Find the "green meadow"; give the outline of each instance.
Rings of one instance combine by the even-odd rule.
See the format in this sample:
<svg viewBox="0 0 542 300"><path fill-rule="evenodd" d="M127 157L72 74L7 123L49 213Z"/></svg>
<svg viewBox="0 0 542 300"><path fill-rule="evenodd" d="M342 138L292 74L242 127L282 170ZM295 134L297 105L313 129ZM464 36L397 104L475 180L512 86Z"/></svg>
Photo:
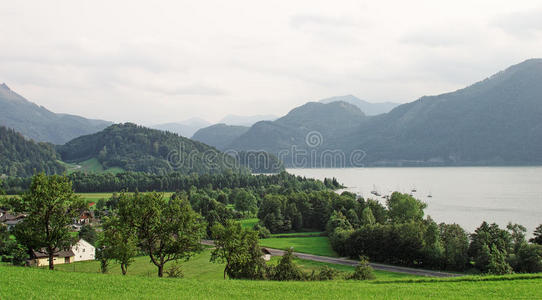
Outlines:
<svg viewBox="0 0 542 300"><path fill-rule="evenodd" d="M269 238L260 240L260 245L264 247L286 250L293 248L295 252L305 253L310 254L333 257L337 257L338 256L332 248L329 242L328 237L322 236L313 236L309 237L291 237Z"/></svg>
<svg viewBox="0 0 542 300"><path fill-rule="evenodd" d="M56 271L51 271L44 269L4 266L0 264L0 299L72 299L76 297L83 297L87 299L260 299L540 299L542 295L542 275L517 275L494 277L472 277L457 279L444 279L373 281L280 282L262 281L227 280L220 279L200 280L192 278L179 279L138 276L125 276L113 274L98 274Z"/></svg>

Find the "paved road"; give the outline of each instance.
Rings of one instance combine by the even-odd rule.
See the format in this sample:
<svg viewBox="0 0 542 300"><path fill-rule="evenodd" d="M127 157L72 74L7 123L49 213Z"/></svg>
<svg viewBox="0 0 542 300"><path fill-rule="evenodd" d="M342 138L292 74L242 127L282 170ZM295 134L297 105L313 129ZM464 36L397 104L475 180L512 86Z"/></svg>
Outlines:
<svg viewBox="0 0 542 300"><path fill-rule="evenodd" d="M435 271L422 269L402 267L383 264L374 263L370 263L370 265L373 269L377 270L400 273L422 276L433 277L455 277L462 276L461 274L457 274ZM301 259L327 263L354 266L358 265L358 261L353 260L344 258L336 258L302 253L294 252L295 256ZM265 247L270 252L272 256L282 256L286 251L282 250L269 248ZM207 240L203 240L202 244L214 246L213 241Z"/></svg>

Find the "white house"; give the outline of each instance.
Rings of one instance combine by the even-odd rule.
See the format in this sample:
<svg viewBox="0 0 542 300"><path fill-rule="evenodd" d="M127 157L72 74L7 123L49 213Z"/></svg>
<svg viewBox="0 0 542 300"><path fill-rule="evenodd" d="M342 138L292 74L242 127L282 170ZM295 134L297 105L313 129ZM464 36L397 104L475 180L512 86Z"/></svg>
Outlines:
<svg viewBox="0 0 542 300"><path fill-rule="evenodd" d="M73 245L71 249L74 254L73 262L81 261L94 260L95 258L95 247L86 241L82 239L81 239L74 245Z"/></svg>

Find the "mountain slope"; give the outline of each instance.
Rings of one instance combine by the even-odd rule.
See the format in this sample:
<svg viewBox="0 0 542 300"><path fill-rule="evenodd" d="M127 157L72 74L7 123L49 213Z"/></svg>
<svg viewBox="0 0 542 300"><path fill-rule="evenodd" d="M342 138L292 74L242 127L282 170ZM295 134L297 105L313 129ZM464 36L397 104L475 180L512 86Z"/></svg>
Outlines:
<svg viewBox="0 0 542 300"><path fill-rule="evenodd" d="M362 100L352 95L344 95L346 96L341 96L328 98L320 100L319 102L324 103L328 103L340 101L346 102L352 104L356 106L363 112L367 115L372 116L387 113L400 104L391 102L373 103Z"/></svg>
<svg viewBox="0 0 542 300"><path fill-rule="evenodd" d="M310 102L292 110L285 116L275 121L264 121L254 124L248 131L232 142L231 148L248 151L266 151L276 155L288 166L294 166L307 167L307 165L297 165L293 162L296 151L304 151L333 148L333 138L338 135L357 127L368 119L355 105L343 102L334 102L327 104ZM314 165L319 166L319 162Z"/></svg>
<svg viewBox="0 0 542 300"><path fill-rule="evenodd" d="M358 129L355 133L342 137L342 148L350 150L358 148L366 150L368 162L387 163L385 162L409 161L417 163L466 164L489 164L542 163L542 59L532 59L511 67L487 79L455 92L429 97L423 97L414 102L399 106L387 114L378 116Z"/></svg>
<svg viewBox="0 0 542 300"><path fill-rule="evenodd" d="M21 133L25 136L34 140L58 144L62 144L78 136L89 134L99 131L112 124L111 122L88 119L73 115L63 114L57 114L50 111L27 100L23 97L11 90L5 83L0 86L0 125L12 128Z"/></svg>
<svg viewBox="0 0 542 300"><path fill-rule="evenodd" d="M220 152L213 148L202 143L185 138L173 133L146 128L129 123L113 125L98 133L77 138L58 148L63 160L71 162L81 162L95 157L105 169L117 167L129 171L137 171L158 174L167 174L174 171L185 173L215 173L237 168L233 158Z"/></svg>
<svg viewBox="0 0 542 300"><path fill-rule="evenodd" d="M220 124L216 124L199 130L193 135L192 139L215 147L221 150L227 150L227 148L232 142L250 129L249 127L241 126L237 126L227 125L222 123Z"/></svg>
<svg viewBox="0 0 542 300"><path fill-rule="evenodd" d="M65 172L64 166L58 162L57 154L53 145L44 143L36 143L33 141L25 139L20 133L2 126L0 126L0 175L4 174L6 175L24 177L32 176L36 172L44 172L47 174L55 174Z"/></svg>

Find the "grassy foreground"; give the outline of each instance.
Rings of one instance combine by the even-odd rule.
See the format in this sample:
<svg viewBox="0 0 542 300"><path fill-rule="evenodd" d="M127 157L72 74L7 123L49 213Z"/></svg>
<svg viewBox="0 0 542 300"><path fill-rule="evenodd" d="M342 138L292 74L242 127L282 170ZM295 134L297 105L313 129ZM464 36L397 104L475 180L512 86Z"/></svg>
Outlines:
<svg viewBox="0 0 542 300"><path fill-rule="evenodd" d="M536 299L542 298L542 276L514 276L500 277L479 282L475 276L467 280L445 280L395 281L386 283L337 281L325 282L279 282L259 281L213 280L204 281L191 279L150 278L139 276L129 276L63 272L32 268L0 266L0 299L72 299L80 294L89 299L130 299L153 298L196 299L321 299L418 299L422 298L443 299Z"/></svg>

